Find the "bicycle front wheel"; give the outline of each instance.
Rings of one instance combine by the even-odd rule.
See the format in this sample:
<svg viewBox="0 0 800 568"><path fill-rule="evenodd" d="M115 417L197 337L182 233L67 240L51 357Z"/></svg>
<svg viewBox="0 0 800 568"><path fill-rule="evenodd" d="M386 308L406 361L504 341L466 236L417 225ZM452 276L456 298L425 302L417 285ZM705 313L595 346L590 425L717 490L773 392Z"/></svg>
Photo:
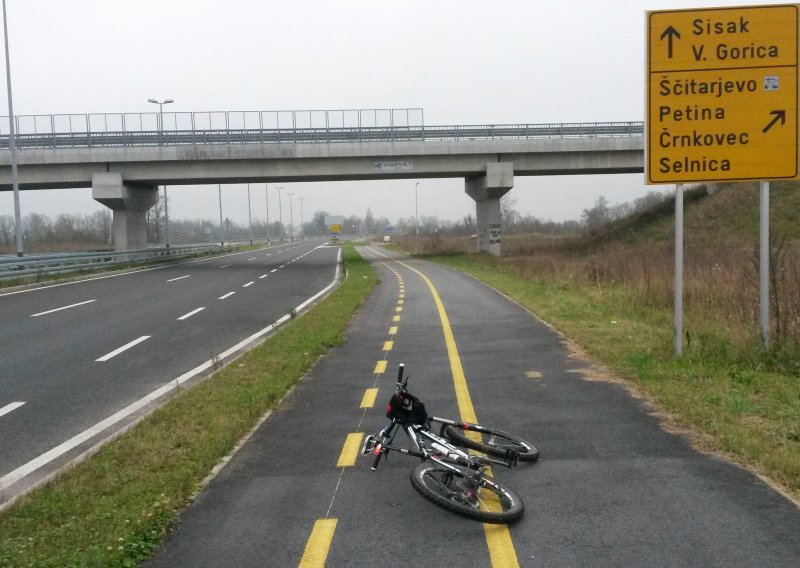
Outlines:
<svg viewBox="0 0 800 568"><path fill-rule="evenodd" d="M411 473L411 485L426 499L451 512L486 523L507 524L519 520L523 514L523 504L521 498L514 492L502 484L481 474L477 475L462 468L458 468L454 471L430 461L426 461L419 464Z"/></svg>
<svg viewBox="0 0 800 568"><path fill-rule="evenodd" d="M460 446L477 450L492 456L503 458L508 455L508 450L512 450L518 454L520 461L536 461L539 456L538 449L531 443L515 435L505 432L475 425L475 431L483 434L483 442L478 442L468 437L462 429L452 426L447 426L444 431L445 436L454 443Z"/></svg>

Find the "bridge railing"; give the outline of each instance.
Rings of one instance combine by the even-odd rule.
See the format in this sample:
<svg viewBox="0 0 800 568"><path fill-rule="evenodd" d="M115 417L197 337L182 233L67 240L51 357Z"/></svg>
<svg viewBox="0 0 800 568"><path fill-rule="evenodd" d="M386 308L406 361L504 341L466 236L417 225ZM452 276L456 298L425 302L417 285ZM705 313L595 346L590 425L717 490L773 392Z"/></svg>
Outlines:
<svg viewBox="0 0 800 568"><path fill-rule="evenodd" d="M643 136L643 122L629 122L424 126L422 109L364 109L331 111L256 111L189 113L164 113L161 121L158 113L83 115L53 115L19 116L15 118L16 145L19 149L155 146L181 146L190 145L373 142L494 140ZM9 148L8 120L0 116L0 149Z"/></svg>

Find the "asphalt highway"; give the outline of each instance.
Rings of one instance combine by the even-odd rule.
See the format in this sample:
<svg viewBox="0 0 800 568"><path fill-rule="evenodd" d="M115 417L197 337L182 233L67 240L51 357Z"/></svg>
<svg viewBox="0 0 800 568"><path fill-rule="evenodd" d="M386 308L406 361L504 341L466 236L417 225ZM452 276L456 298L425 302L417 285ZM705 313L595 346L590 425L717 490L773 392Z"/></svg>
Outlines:
<svg viewBox="0 0 800 568"><path fill-rule="evenodd" d="M382 281L347 330L347 343L324 357L182 514L179 526L148 565L153 566L622 566L796 566L800 553L800 513L796 506L750 473L720 459L696 452L684 436L666 432L648 407L617 383L597 380L597 367L574 354L560 335L513 302L462 273L372 247L360 249L376 266ZM454 515L419 497L408 480L417 459L393 454L373 473L370 458L356 455L361 439L385 426L385 405L394 389L397 363L405 362L410 391L422 398L433 415L459 419L472 411L478 422L506 429L537 444L541 460L512 469L494 468L494 473L523 498L526 516L512 526L490 526ZM455 394L462 379L469 394L469 405Z"/></svg>
<svg viewBox="0 0 800 568"><path fill-rule="evenodd" d="M266 328L334 282L340 250L322 241L279 244L260 249L150 269L9 293L0 294L0 504L88 449L162 400L164 384L195 379L210 371L212 359L228 359L246 346L238 345Z"/></svg>

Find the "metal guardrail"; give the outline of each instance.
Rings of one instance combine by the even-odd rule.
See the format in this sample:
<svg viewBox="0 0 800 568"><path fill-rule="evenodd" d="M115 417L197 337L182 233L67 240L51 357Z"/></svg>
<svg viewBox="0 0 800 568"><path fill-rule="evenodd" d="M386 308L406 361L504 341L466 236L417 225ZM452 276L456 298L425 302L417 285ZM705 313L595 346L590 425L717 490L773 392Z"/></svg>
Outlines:
<svg viewBox="0 0 800 568"><path fill-rule="evenodd" d="M630 137L643 135L643 122L637 122L424 126L422 109L369 109L365 110L315 111L247 111L208 113L162 113L59 115L24 115L15 117L16 144L19 149L48 149L99 147L171 146L222 144L249 144L438 141L539 139L554 138ZM8 118L0 116L0 149L8 148Z"/></svg>
<svg viewBox="0 0 800 568"><path fill-rule="evenodd" d="M141 250L54 254L29 255L24 257L8 256L0 256L0 281L31 276L57 275L71 272L88 271L110 268L130 263L177 259L192 256L202 252L223 250L219 244L210 244L179 247L142 249Z"/></svg>

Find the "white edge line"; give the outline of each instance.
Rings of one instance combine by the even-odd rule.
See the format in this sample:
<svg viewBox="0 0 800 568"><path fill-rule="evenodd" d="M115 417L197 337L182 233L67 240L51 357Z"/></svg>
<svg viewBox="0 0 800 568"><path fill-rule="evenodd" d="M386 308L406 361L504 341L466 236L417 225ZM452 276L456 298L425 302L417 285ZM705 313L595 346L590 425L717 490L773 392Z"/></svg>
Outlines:
<svg viewBox="0 0 800 568"><path fill-rule="evenodd" d="M25 402L15 402L8 404L0 409L0 416L2 416L9 413L25 404Z"/></svg>
<svg viewBox="0 0 800 568"><path fill-rule="evenodd" d="M182 316L177 318L178 321L181 321L187 319L192 316L204 310L206 308L204 307L200 307Z"/></svg>
<svg viewBox="0 0 800 568"><path fill-rule="evenodd" d="M272 324L248 337L227 350L171 381L104 420L41 455L0 478L0 492L23 479L38 469L88 440L175 389L198 374L201 373L260 338L291 319L291 314L286 314ZM322 290L295 308L295 312L299 313L303 308L327 292L337 284L340 272L341 258L341 248L337 261L337 266L334 280Z"/></svg>
<svg viewBox="0 0 800 568"><path fill-rule="evenodd" d="M184 275L184 276L168 279L167 282L172 282L190 277L190 275Z"/></svg>
<svg viewBox="0 0 800 568"><path fill-rule="evenodd" d="M146 340L152 336L142 336L95 360L97 362L105 362L125 351Z"/></svg>
<svg viewBox="0 0 800 568"><path fill-rule="evenodd" d="M91 303L98 300L94 299L58 308L43 312L32 314L31 317L36 317L49 314L63 310Z"/></svg>

